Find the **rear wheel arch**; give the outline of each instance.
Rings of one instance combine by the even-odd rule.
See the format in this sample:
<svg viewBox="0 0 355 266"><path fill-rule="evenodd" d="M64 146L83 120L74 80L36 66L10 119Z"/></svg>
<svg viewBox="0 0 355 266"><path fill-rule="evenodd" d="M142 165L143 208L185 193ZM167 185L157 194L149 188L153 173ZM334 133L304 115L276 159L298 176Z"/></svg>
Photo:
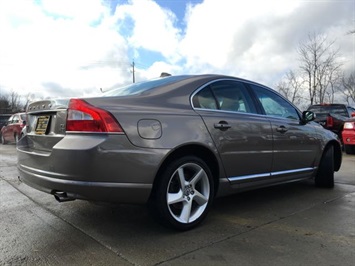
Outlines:
<svg viewBox="0 0 355 266"><path fill-rule="evenodd" d="M214 181L214 197L217 193L218 189L220 172L219 168L219 164L215 154L209 149L203 146L199 145L191 144L193 145L188 145L180 147L175 150L168 155L160 166L153 184L153 191L157 180L161 173L171 162L185 156L191 155L199 158L205 162L209 168L212 174Z"/></svg>

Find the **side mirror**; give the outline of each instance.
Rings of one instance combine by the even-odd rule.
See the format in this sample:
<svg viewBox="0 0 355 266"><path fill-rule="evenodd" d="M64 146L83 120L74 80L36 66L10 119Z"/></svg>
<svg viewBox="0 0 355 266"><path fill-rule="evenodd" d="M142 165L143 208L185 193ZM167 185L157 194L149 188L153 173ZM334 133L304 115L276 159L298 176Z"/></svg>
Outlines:
<svg viewBox="0 0 355 266"><path fill-rule="evenodd" d="M315 120L316 116L316 114L310 111L304 111L302 114L302 122L305 124L311 121Z"/></svg>
<svg viewBox="0 0 355 266"><path fill-rule="evenodd" d="M355 117L355 112L352 112L351 115L351 117Z"/></svg>

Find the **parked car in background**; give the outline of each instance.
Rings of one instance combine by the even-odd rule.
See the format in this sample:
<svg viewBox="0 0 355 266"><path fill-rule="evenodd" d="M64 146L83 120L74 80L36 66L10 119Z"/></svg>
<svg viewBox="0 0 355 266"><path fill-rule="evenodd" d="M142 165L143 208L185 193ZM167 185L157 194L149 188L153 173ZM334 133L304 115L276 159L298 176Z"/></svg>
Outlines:
<svg viewBox="0 0 355 266"><path fill-rule="evenodd" d="M206 216L215 197L272 185L313 178L316 186L330 188L334 186L334 172L340 169L342 158L341 145L336 135L313 122L314 114L310 111L301 112L287 100L273 90L254 82L222 75L186 75L165 77L111 90L96 98L77 98L61 100L45 100L31 103L27 109L27 134L18 142L18 165L20 180L35 188L51 194L60 202L78 199L126 203L147 203L152 214L162 224L180 230L188 230L198 225Z"/></svg>
<svg viewBox="0 0 355 266"><path fill-rule="evenodd" d="M26 124L26 114L24 113L16 113L11 116L6 123L1 129L0 136L1 134L1 144L5 144L9 142L13 142L17 143L18 141L21 137L21 133L23 128Z"/></svg>
<svg viewBox="0 0 355 266"><path fill-rule="evenodd" d="M342 133L342 140L344 145L344 149L347 154L355 154L355 117L351 119L344 123L344 125Z"/></svg>
<svg viewBox="0 0 355 266"><path fill-rule="evenodd" d="M7 123L9 119L12 115L13 114L0 114L0 131L2 127Z"/></svg>
<svg viewBox="0 0 355 266"><path fill-rule="evenodd" d="M338 135L341 140L342 138L342 132L345 122L349 120L350 118L355 117L355 108L348 106L344 104L318 104L314 105L311 105L307 110L312 112L316 114L316 119L314 120L325 128L332 131Z"/></svg>

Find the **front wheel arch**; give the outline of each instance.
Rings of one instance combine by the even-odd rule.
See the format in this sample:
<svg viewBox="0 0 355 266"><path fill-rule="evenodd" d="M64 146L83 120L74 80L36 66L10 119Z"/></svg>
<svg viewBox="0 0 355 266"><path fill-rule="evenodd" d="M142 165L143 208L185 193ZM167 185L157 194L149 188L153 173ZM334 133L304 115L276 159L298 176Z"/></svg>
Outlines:
<svg viewBox="0 0 355 266"><path fill-rule="evenodd" d="M333 145L328 145L324 150L321 159L319 163L317 172L314 179L316 187L333 188L334 186L334 182L335 160L335 150Z"/></svg>

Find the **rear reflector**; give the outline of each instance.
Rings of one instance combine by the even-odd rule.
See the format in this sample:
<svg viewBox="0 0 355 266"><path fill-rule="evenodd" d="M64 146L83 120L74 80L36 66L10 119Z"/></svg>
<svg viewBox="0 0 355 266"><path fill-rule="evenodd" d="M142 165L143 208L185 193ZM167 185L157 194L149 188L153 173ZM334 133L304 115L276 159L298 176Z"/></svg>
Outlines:
<svg viewBox="0 0 355 266"><path fill-rule="evenodd" d="M66 131L96 132L103 132L122 133L123 130L117 121L110 112L101 109L93 106L83 100L77 99L71 99L69 103L67 120L66 127Z"/></svg>
<svg viewBox="0 0 355 266"><path fill-rule="evenodd" d="M332 117L329 115L328 114L326 121L326 127L330 128L334 126L334 122Z"/></svg>

